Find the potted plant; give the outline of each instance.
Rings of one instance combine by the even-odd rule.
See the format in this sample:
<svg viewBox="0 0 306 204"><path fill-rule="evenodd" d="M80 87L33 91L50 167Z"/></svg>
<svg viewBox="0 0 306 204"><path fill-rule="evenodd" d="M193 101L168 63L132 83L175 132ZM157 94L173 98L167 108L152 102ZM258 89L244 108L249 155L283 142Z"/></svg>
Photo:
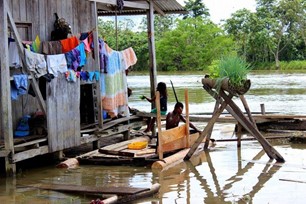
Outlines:
<svg viewBox="0 0 306 204"><path fill-rule="evenodd" d="M245 94L249 90L251 83L249 79L247 79L247 75L251 69L251 65L241 58L237 56L225 56L218 61L213 64L209 69L209 75L206 75L202 80L203 85L207 85L211 88L215 89L219 92L221 88L226 91L236 96Z"/></svg>

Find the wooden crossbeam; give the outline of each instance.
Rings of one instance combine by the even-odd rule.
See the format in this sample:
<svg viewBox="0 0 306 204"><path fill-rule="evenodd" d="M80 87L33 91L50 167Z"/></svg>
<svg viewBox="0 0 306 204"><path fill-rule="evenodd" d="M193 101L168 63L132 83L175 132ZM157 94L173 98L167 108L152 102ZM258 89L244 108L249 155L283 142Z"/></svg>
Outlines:
<svg viewBox="0 0 306 204"><path fill-rule="evenodd" d="M220 116L224 109L226 108L227 104L224 100L221 104L221 105L217 111L214 114L203 130L198 138L192 146L189 151L184 158L184 160L189 160L196 150L205 137L210 132L214 125L214 124L219 116Z"/></svg>
<svg viewBox="0 0 306 204"><path fill-rule="evenodd" d="M250 120L247 119L237 105L232 101L230 97L228 97L223 90L220 90L219 95L228 103L229 107L226 108L241 125L258 140L259 144L260 143L267 154L271 159L274 159L279 162L285 162L284 158L280 155L277 151L263 136Z"/></svg>
<svg viewBox="0 0 306 204"><path fill-rule="evenodd" d="M26 69L25 70L26 64L24 54L24 49L22 43L22 41L20 37L15 23L9 8L6 9L8 20L8 21L13 32L14 37L17 44L18 51L22 61L23 65L22 70L24 73L28 73L31 77L32 78L31 82L33 89L35 93L38 98L38 101L41 108L45 115L47 115L46 109L46 105L39 88L39 86L36 80L35 79L34 74Z"/></svg>

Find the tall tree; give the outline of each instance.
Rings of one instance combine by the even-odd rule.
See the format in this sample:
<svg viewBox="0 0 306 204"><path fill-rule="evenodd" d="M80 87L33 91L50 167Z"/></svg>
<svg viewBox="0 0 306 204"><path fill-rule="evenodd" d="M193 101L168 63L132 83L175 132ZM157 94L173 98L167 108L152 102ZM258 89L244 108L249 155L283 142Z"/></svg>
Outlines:
<svg viewBox="0 0 306 204"><path fill-rule="evenodd" d="M205 18L209 18L210 16L210 14L208 8L202 2L202 0L186 0L188 1L184 1L185 5L185 8L188 12L188 14L183 15L183 19L190 18L188 17L195 18L200 17Z"/></svg>
<svg viewBox="0 0 306 204"><path fill-rule="evenodd" d="M246 9L241 9L232 14L231 18L230 18L225 21L224 28L228 33L234 36L235 41L241 49L238 52L238 54L244 56L245 59L247 57L247 53L248 43L249 36L252 30L251 30L253 15L255 15L248 10Z"/></svg>
<svg viewBox="0 0 306 204"><path fill-rule="evenodd" d="M259 20L262 27L261 32L262 36L265 38L265 42L268 46L270 53L272 53L274 57L276 68L278 69L280 68L279 57L281 51L287 46L290 41L290 39L288 36L292 19L286 10L286 6L285 6L288 2L288 0L257 0L257 15Z"/></svg>

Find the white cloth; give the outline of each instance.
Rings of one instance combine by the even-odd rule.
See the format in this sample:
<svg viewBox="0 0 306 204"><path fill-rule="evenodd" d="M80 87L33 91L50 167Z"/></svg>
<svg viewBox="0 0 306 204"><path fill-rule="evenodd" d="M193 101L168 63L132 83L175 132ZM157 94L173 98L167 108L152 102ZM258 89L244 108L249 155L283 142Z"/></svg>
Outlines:
<svg viewBox="0 0 306 204"><path fill-rule="evenodd" d="M21 67L21 62L20 57L18 52L17 43L15 42L10 42L9 45L9 66L12 67L18 68Z"/></svg>
<svg viewBox="0 0 306 204"><path fill-rule="evenodd" d="M65 59L65 54L59 54L57 55L47 55L47 59L48 71L49 73L54 75L54 77L58 77L58 72L63 73L67 72L68 71L66 57Z"/></svg>
<svg viewBox="0 0 306 204"><path fill-rule="evenodd" d="M36 53L33 52L27 49L23 49L25 50L25 57L27 68L32 72L34 72L36 78L38 78L46 74L47 74L47 66L46 61L44 55Z"/></svg>

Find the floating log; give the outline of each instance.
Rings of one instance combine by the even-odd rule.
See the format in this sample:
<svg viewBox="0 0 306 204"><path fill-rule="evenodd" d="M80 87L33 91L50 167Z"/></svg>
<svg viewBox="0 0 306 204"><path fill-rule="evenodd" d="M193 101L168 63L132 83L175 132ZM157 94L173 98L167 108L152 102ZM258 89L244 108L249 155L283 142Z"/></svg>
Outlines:
<svg viewBox="0 0 306 204"><path fill-rule="evenodd" d="M165 158L162 160L157 161L152 164L151 168L157 170L162 170L171 165L175 164L181 160L182 162L183 160L183 159L186 155L188 152L190 148L186 148L188 149L184 149L170 156Z"/></svg>
<svg viewBox="0 0 306 204"><path fill-rule="evenodd" d="M152 196L153 195L157 193L158 193L158 192L160 188L160 184L158 183L154 183L156 184L153 184L149 190L144 191L131 195L123 196L118 198L118 202L116 203L130 203L132 201L143 198Z"/></svg>
<svg viewBox="0 0 306 204"><path fill-rule="evenodd" d="M75 158L70 158L62 162L55 167L60 168L67 168L72 169L70 168L75 168L80 165L79 164L79 163L77 159Z"/></svg>

